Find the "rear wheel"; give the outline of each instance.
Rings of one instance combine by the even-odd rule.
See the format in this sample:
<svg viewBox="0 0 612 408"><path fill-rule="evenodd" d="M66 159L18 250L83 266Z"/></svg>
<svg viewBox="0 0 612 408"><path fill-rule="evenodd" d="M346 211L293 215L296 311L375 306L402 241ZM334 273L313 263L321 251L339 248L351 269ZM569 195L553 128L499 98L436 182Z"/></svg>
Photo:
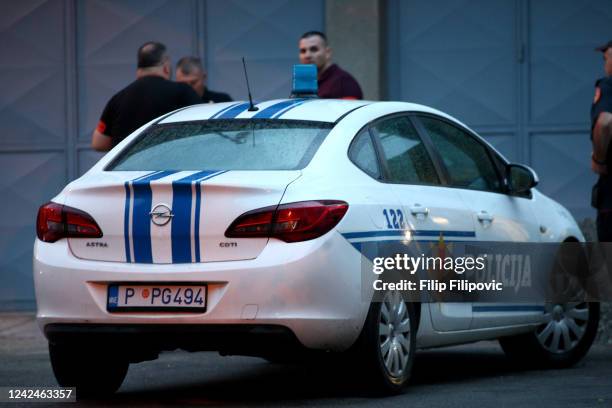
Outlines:
<svg viewBox="0 0 612 408"><path fill-rule="evenodd" d="M369 312L360 337L352 350L364 376L373 390L387 394L400 392L409 379L415 354L416 324L416 314L413 304L405 301L399 291L386 292L382 302L373 302L370 306Z"/></svg>
<svg viewBox="0 0 612 408"><path fill-rule="evenodd" d="M58 385L65 387L76 387L77 396L100 396L114 393L121 385L126 375L129 364L127 359L97 350L87 350L77 347L49 343L50 360Z"/></svg>
<svg viewBox="0 0 612 408"><path fill-rule="evenodd" d="M583 358L593 343L599 321L600 303L583 303L553 304L547 305L545 311L545 322L537 328L534 332L500 339L500 343L505 353L515 362L549 366L557 368L562 368L572 366Z"/></svg>

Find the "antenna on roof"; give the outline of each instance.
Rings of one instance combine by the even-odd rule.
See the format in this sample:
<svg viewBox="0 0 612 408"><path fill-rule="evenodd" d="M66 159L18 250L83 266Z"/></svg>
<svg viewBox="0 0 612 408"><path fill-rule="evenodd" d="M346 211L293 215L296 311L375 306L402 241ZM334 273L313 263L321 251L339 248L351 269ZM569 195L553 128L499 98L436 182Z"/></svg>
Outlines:
<svg viewBox="0 0 612 408"><path fill-rule="evenodd" d="M255 107L253 103L250 88L247 71L246 66L245 59L246 58L242 57L243 66L247 85L247 88L249 100L250 107L249 105L248 111L256 111L260 109L256 107Z"/></svg>

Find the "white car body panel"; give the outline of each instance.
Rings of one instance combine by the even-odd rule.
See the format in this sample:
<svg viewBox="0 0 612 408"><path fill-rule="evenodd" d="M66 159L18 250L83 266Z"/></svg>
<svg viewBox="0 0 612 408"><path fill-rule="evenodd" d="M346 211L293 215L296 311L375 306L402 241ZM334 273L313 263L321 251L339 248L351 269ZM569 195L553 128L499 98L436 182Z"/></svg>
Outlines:
<svg viewBox="0 0 612 408"><path fill-rule="evenodd" d="M231 222L243 213L253 209L278 204L287 185L301 175L299 171L233 172L205 172L203 176L193 170L172 173L145 183L137 184L153 172L104 172L93 181L87 179L72 184L62 203L96 215L96 220L104 232L104 237L89 239L69 239L70 247L75 256L84 259L123 262L160 263L202 262L247 259L254 259L266 245L268 239L235 239L236 246L221 246L229 241L223 234ZM172 229L177 220L162 226L149 226L151 237L149 247L139 250L138 245L147 237L137 240L133 238L137 229L143 227L142 222L151 223L146 210L139 219L134 216L135 198L139 199L146 194L135 189L150 187L149 207L161 204L172 206L178 213L179 207L188 212L189 216L184 218L184 227L193 233L182 242L175 242ZM129 231L131 239L125 240L125 231ZM198 236L193 232L196 228L203 232ZM196 207L201 209L196 220L195 215ZM186 183L175 185L180 180L186 179ZM150 256L140 253L147 250ZM129 196L125 196L129 188Z"/></svg>
<svg viewBox="0 0 612 408"><path fill-rule="evenodd" d="M135 262L134 240L125 240L125 230L131 231L134 207L129 201L130 181L152 173L103 171L117 155L155 121L142 127L123 141L78 180L68 185L53 201L91 213L104 232L104 237L97 239L64 239L51 244L36 240L34 248L34 275L40 328L52 323L185 324L275 324L288 327L307 348L341 351L351 346L361 331L369 306L362 293L361 266L364 259L358 251L360 242L411 239L432 242L439 238L432 231L442 232L445 240L485 240L559 242L571 237L581 241L585 240L568 211L533 188L533 199L442 187L385 184L374 180L351 162L347 154L352 139L367 124L383 116L401 112L422 112L437 115L466 127L455 119L434 109L410 103L324 100L278 100L258 103L259 112L250 112L246 102L195 105L167 115L159 122L165 124L223 118L231 112L231 120L253 118L265 111L273 119L339 122L330 132L304 170L282 171L228 171L205 180L196 179L191 183L190 232L198 218L201 229L198 263L194 235L189 238L189 260L180 263L174 262L170 227L151 227L151 262ZM289 244L273 239L227 239L223 234L232 221L245 212L273 205L319 199L344 201L350 204L347 214L333 230L314 240ZM490 311L474 313L474 304L422 304L417 343L419 347L430 347L493 338L532 330L543 313L531 310L527 312ZM168 282L205 282L208 286L208 306L205 313L148 312L109 313L106 309L106 287L113 282ZM197 173L191 171L175 173L151 182L150 209L158 203L172 204L173 198L172 181ZM389 208L403 210L407 227L404 231L388 231L383 211ZM484 228L476 216L481 209L492 213L494 227ZM200 215L195 212L196 183L200 183L203 204ZM430 210L425 219L411 213L417 204ZM405 231L429 231L427 236L407 236ZM93 242L106 242L106 248L87 245ZM223 247L218 244L232 241L238 246Z"/></svg>

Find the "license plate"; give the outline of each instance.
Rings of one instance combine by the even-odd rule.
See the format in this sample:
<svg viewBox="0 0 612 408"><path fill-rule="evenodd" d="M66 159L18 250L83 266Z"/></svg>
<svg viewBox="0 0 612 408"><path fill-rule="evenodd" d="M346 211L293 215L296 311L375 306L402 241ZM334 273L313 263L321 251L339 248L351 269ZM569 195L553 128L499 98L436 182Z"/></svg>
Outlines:
<svg viewBox="0 0 612 408"><path fill-rule="evenodd" d="M126 311L183 311L202 312L206 310L207 285L188 285L168 284L164 285L152 284L117 284L108 286L107 305L107 310L111 312Z"/></svg>

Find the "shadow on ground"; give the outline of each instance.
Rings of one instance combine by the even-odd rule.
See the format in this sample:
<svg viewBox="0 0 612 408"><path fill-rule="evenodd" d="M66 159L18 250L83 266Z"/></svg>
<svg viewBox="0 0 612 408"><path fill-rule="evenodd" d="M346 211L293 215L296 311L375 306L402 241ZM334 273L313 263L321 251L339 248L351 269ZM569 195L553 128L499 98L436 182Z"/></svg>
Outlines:
<svg viewBox="0 0 612 408"><path fill-rule="evenodd" d="M209 353L190 354L190 364L195 364L206 355L207 364L202 360L201 371L189 378L179 371L184 369L172 358L166 362L168 355L161 356L163 361L132 366L128 379L118 394L104 401L88 401L92 404L103 403L117 403L122 405L181 404L206 404L221 405L260 404L264 405L296 403L317 400L334 400L335 405L351 404L357 399L381 398L372 393L351 373L349 368L339 364L310 364L292 365L274 364L260 359L236 357L229 357L236 369L231 372L217 373L217 364L224 364L225 359ZM482 351L473 347L418 352L410 385L405 393L417 392L427 386L440 386L474 381L478 379L511 375L528 375L529 370L518 368L511 364L500 349L489 345ZM159 379L166 379L165 384L157 384L149 372L150 382L135 388L130 380L137 376L142 380L147 375L144 369L146 364L155 364L161 366L153 372ZM169 384L169 377L177 380ZM212 359L217 363L211 367Z"/></svg>

